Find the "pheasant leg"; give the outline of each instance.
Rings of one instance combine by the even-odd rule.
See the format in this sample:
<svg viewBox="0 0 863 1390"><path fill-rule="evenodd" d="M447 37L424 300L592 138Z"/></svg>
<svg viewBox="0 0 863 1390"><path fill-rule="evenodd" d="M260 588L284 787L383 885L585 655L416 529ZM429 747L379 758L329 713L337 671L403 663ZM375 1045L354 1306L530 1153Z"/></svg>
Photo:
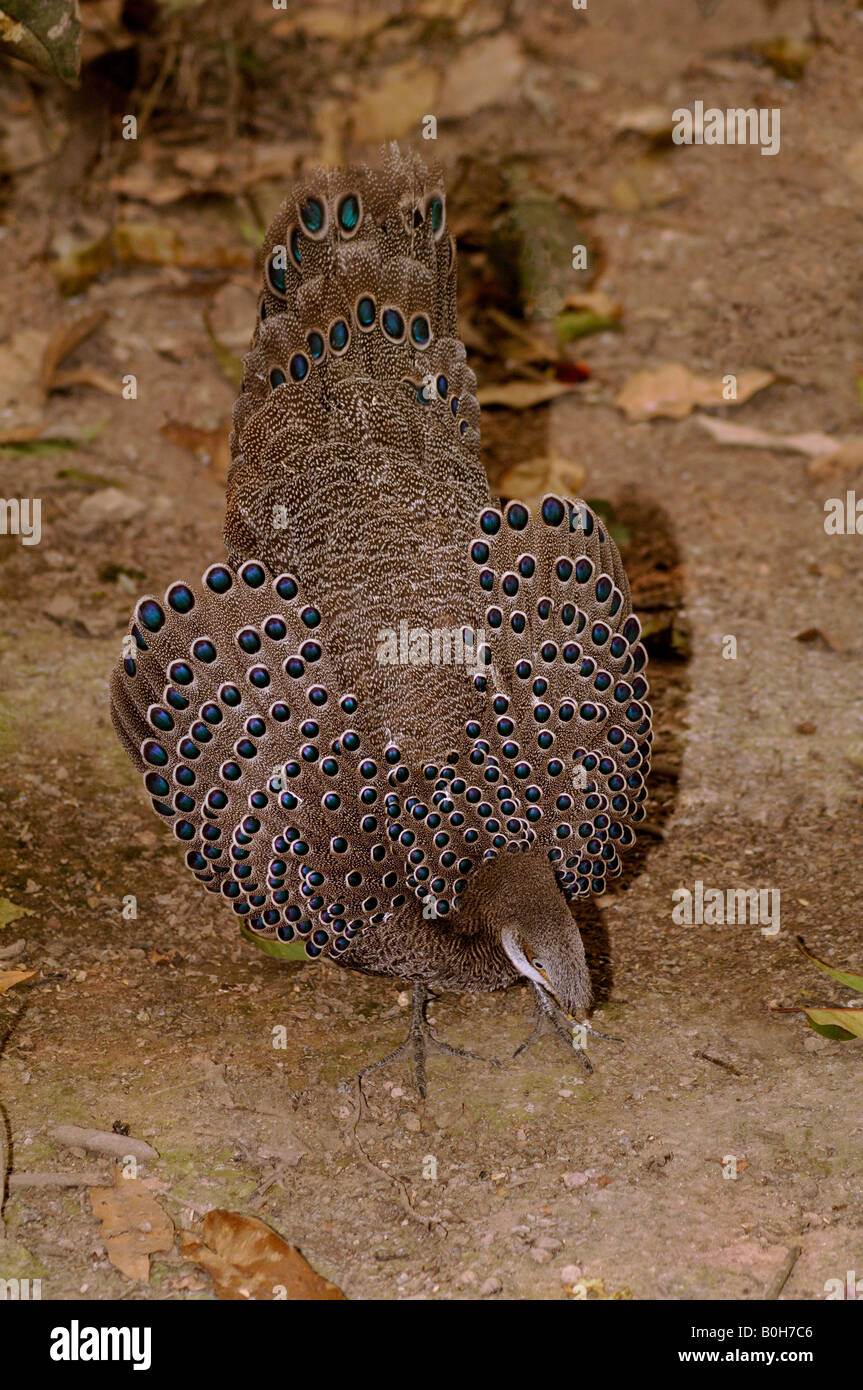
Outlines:
<svg viewBox="0 0 863 1390"><path fill-rule="evenodd" d="M363 1079L370 1074L398 1060L405 1055L411 1055L417 1088L421 1097L426 1099L427 1087L425 1066L427 1055L433 1054L458 1057L470 1060L488 1060L472 1052L452 1046L436 1037L424 1014L430 994L423 984L414 984L413 993L411 1023L408 1035L400 1046L380 1060L363 1068L358 1074L357 1080L361 1089Z"/></svg>
<svg viewBox="0 0 863 1390"><path fill-rule="evenodd" d="M559 1009L540 986L531 981L534 997L535 1019L534 1027L530 1035L515 1051L514 1056L520 1055L542 1037L549 1034L560 1038L570 1050L574 1051L580 1063L588 1073L593 1073L593 1066L581 1042L577 1024L573 1025L572 1021L565 1020Z"/></svg>

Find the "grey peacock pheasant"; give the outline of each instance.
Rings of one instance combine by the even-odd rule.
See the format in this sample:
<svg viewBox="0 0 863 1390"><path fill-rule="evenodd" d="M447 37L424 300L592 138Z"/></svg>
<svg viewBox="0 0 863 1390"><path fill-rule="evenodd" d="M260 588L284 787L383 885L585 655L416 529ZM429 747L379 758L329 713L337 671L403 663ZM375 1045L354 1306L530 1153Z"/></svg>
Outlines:
<svg viewBox="0 0 863 1390"><path fill-rule="evenodd" d="M567 902L603 890L643 816L651 738L644 649L616 545L583 501L547 496L535 517L520 502L494 507L479 457L479 405L456 322L455 252L440 175L392 148L381 167L321 173L284 202L266 239L259 315L234 416L225 535L228 559L138 602L131 628L135 646L112 676L114 724L159 814L169 821L196 878L231 905L246 932L261 941L303 943L306 956L414 984L411 1045L424 1094L423 1044L452 1052L430 1034L423 1012L427 988L493 991L526 976L535 988L541 1021L557 1029L589 1008L591 993L583 946Z"/></svg>

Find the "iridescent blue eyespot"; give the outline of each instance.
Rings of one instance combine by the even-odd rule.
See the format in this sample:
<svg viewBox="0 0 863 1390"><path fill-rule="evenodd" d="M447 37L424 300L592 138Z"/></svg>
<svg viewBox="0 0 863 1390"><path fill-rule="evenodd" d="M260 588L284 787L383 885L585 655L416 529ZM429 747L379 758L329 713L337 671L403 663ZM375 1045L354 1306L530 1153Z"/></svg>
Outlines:
<svg viewBox="0 0 863 1390"><path fill-rule="evenodd" d="M389 307L384 309L381 320L383 330L386 336L395 341L401 341L405 334L405 322L400 312L396 308Z"/></svg>
<svg viewBox="0 0 863 1390"><path fill-rule="evenodd" d="M220 594L224 594L231 588L233 581L231 573L225 566L213 566L205 572L204 581L213 592Z"/></svg>
<svg viewBox="0 0 863 1390"><path fill-rule="evenodd" d="M277 294L284 295L286 290L286 279L285 268L282 263L283 255L279 250L269 257L267 265L267 273L270 286ZM300 256L296 256L297 262Z"/></svg>
<svg viewBox="0 0 863 1390"><path fill-rule="evenodd" d="M297 267L301 266L301 244L300 235L298 230L295 226L290 232L289 241L289 248L291 256ZM284 271L283 273L283 281L284 279Z"/></svg>
<svg viewBox="0 0 863 1390"><path fill-rule="evenodd" d="M446 399L448 392L448 381L445 375L441 374L436 377L436 385L438 396L442 399Z"/></svg>
<svg viewBox="0 0 863 1390"><path fill-rule="evenodd" d="M434 233L438 233L442 230L444 223L444 208L443 201L440 196L435 195L430 202L428 206L428 216Z"/></svg>
<svg viewBox="0 0 863 1390"><path fill-rule="evenodd" d="M302 353L297 353L291 356L289 363L289 372L293 380L298 383L304 380L310 369L309 359Z"/></svg>
<svg viewBox="0 0 863 1390"><path fill-rule="evenodd" d="M241 567L240 572L240 576L249 587L258 588L262 586L266 578L266 573L262 566L254 562L248 562Z"/></svg>
<svg viewBox="0 0 863 1390"><path fill-rule="evenodd" d="M272 389L275 390L280 386L286 383L287 379L286 375L280 368L274 367L269 371L269 382Z"/></svg>
<svg viewBox="0 0 863 1390"><path fill-rule="evenodd" d="M410 335L413 342L420 347L425 347L429 343L431 336L431 329L429 321L426 315L422 314L418 314L412 319L410 327Z"/></svg>
<svg viewBox="0 0 863 1390"><path fill-rule="evenodd" d="M306 340L310 355L314 361L318 361L324 355L325 345L324 339L321 333L316 330L311 330L307 335Z"/></svg>
<svg viewBox="0 0 863 1390"><path fill-rule="evenodd" d="M168 732L174 728L174 721L168 711L158 707L154 707L148 713L149 721L154 728L164 732Z"/></svg>
<svg viewBox="0 0 863 1390"><path fill-rule="evenodd" d="M290 601L296 597L298 592L298 587L297 582L291 575L282 575L275 581L275 588L280 597L286 601Z"/></svg>
<svg viewBox="0 0 863 1390"><path fill-rule="evenodd" d="M158 632L165 623L165 616L159 604L152 600L144 600L138 605L137 615L141 623L149 630L153 632Z"/></svg>
<svg viewBox="0 0 863 1390"><path fill-rule="evenodd" d="M187 613L193 608L195 601L194 594L185 584L176 584L169 589L167 596L167 600L170 606L177 612L183 614Z"/></svg>
<svg viewBox="0 0 863 1390"><path fill-rule="evenodd" d="M480 521L480 525L483 532L488 535L495 535L499 532L501 524L501 516L496 510L488 509L481 514Z"/></svg>
<svg viewBox="0 0 863 1390"><path fill-rule="evenodd" d="M519 531L524 530L530 520L530 515L527 508L522 504L518 502L514 502L508 508L506 514L507 523L513 529Z"/></svg>
<svg viewBox="0 0 863 1390"><path fill-rule="evenodd" d="M165 779L155 772L151 772L146 775L145 780L145 785L147 789L152 795L162 797L168 795L170 788L169 784Z"/></svg>
<svg viewBox="0 0 863 1390"><path fill-rule="evenodd" d="M259 651L261 646L261 642L257 632L253 629L248 628L241 631L237 637L237 641L243 651L249 654L253 654Z"/></svg>
<svg viewBox="0 0 863 1390"><path fill-rule="evenodd" d="M254 666L248 673L248 678L255 687L261 689L267 688L271 682L270 672L264 666Z"/></svg>
<svg viewBox="0 0 863 1390"><path fill-rule="evenodd" d="M311 197L299 207L300 218L306 231L313 235L321 231L324 225L325 217L325 206L317 197Z"/></svg>
<svg viewBox="0 0 863 1390"><path fill-rule="evenodd" d="M349 327L345 319L337 319L332 324L329 331L329 340L330 346L334 352L339 353L345 350L349 341Z"/></svg>
<svg viewBox="0 0 863 1390"><path fill-rule="evenodd" d="M196 641L192 647L192 655L198 660L204 663L211 664L216 658L216 650L213 644L209 639L203 638Z"/></svg>
<svg viewBox="0 0 863 1390"><path fill-rule="evenodd" d="M346 233L353 233L359 224L361 213L361 207L359 199L355 194L347 194L338 204L337 217L340 228Z"/></svg>
<svg viewBox="0 0 863 1390"><path fill-rule="evenodd" d="M543 520L548 526L559 526L564 519L566 512L563 502L557 496L549 496L543 499L541 512Z"/></svg>
<svg viewBox="0 0 863 1390"><path fill-rule="evenodd" d="M376 307L374 299L368 295L364 295L358 300L356 308L356 315L359 325L363 328L369 328L374 324L376 316Z"/></svg>

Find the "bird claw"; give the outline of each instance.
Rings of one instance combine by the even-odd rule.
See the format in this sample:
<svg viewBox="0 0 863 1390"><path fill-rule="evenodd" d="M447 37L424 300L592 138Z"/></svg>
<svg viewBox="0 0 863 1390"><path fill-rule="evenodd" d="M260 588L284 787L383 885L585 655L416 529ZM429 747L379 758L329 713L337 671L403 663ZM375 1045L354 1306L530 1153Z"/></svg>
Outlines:
<svg viewBox="0 0 863 1390"><path fill-rule="evenodd" d="M417 1089L422 1099L426 1099L427 1087L425 1064L427 1055L441 1055L488 1062L497 1068L501 1065L495 1058L488 1059L470 1051L453 1046L437 1037L424 1015L429 995L424 986L417 984L413 990L412 1014L410 1027L406 1038L399 1046L380 1060L365 1067L357 1075L357 1083L361 1097L363 1079L371 1073L389 1065L408 1054L412 1054L414 1077Z"/></svg>

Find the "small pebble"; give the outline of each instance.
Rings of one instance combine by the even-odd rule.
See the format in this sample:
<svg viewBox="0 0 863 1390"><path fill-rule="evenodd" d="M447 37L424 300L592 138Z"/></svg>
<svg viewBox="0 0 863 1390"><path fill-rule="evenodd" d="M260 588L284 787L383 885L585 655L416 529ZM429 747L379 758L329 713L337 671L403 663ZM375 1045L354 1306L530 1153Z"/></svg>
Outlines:
<svg viewBox="0 0 863 1390"><path fill-rule="evenodd" d="M559 1272L561 1281L564 1285L571 1285L579 1281L582 1276L582 1271L580 1266L574 1264L570 1264L562 1267Z"/></svg>
<svg viewBox="0 0 863 1390"><path fill-rule="evenodd" d="M570 1189L584 1186L588 1180L587 1174L583 1172L571 1172L563 1175L563 1181L566 1187Z"/></svg>
<svg viewBox="0 0 863 1390"><path fill-rule="evenodd" d="M491 1276L483 1282L480 1287L479 1291L482 1296L487 1297L499 1294L502 1290L502 1282L495 1276Z"/></svg>

